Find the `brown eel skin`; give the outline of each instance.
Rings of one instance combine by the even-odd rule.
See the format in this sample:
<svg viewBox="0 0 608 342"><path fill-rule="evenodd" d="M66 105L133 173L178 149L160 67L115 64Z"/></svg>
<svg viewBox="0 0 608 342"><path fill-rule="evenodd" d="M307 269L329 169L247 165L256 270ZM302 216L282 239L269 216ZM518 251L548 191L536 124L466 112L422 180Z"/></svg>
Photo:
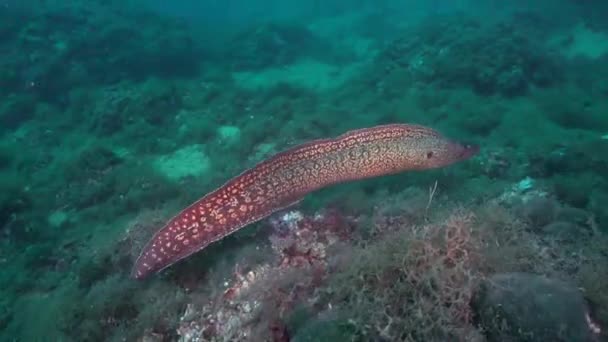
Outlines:
<svg viewBox="0 0 608 342"><path fill-rule="evenodd" d="M135 263L132 274L133 278L140 279L163 269L250 224L266 217L276 211L289 206L300 200L308 193L333 184L412 170L421 170L443 167L469 158L478 152L478 147L458 143L444 137L435 130L422 126L402 124L390 124L350 131L334 139L325 139L308 142L272 156L234 178L189 206L174 217L151 238Z"/></svg>

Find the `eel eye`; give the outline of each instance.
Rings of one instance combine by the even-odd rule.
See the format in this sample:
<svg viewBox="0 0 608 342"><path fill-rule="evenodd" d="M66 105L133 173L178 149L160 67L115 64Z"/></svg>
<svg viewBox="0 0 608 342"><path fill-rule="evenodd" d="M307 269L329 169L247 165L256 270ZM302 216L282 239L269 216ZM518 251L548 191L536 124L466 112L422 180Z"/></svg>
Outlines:
<svg viewBox="0 0 608 342"><path fill-rule="evenodd" d="M428 151L426 155L427 159L429 159L433 157L433 153L432 151Z"/></svg>

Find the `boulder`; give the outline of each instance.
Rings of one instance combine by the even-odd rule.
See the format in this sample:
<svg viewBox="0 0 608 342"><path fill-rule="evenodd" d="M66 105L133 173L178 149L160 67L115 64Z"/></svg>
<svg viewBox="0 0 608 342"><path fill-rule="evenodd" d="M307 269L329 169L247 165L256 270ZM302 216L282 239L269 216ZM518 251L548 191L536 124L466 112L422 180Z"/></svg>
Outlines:
<svg viewBox="0 0 608 342"><path fill-rule="evenodd" d="M480 328L484 331L489 341L566 341L570 342L587 341L594 341L596 337L589 324L589 312L586 301L577 287L560 280L548 278L544 276L524 273L506 273L495 275L487 279L478 289L473 301L473 305Z"/></svg>

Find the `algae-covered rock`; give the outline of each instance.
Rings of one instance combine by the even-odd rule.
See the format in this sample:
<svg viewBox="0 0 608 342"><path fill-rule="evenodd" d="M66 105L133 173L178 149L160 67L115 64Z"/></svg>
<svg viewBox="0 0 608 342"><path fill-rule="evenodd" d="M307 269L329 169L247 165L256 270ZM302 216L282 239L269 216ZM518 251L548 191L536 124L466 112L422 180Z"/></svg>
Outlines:
<svg viewBox="0 0 608 342"><path fill-rule="evenodd" d="M181 107L181 97L173 82L166 82L156 78L152 78L144 82L135 84L129 83L123 83L113 86L104 88L95 94L95 104L88 114L93 130L102 135L111 135L119 133L138 124L143 124L150 127L163 127L170 123L175 117Z"/></svg>
<svg viewBox="0 0 608 342"><path fill-rule="evenodd" d="M78 86L113 83L127 79L140 80L153 76L165 78L196 75L203 55L187 26L175 20L154 13L141 7L130 7L120 3L106 1L84 2L64 3L56 2L40 4L19 13L19 25L4 25L5 16L0 13L0 48L4 52L0 64L0 85L8 86L10 91L20 92L29 91L50 102L62 103L67 93Z"/></svg>
<svg viewBox="0 0 608 342"><path fill-rule="evenodd" d="M594 189L591 193L590 198L590 202L589 206L591 210L594 214L596 222L598 225L598 229L604 232L608 233L608 205L605 204L608 203L608 189Z"/></svg>
<svg viewBox="0 0 608 342"><path fill-rule="evenodd" d="M346 341L350 341L354 339L355 335L351 324L345 320L337 318L335 314L321 314L319 316L309 319L300 327L295 332L291 340L293 342L323 342Z"/></svg>
<svg viewBox="0 0 608 342"><path fill-rule="evenodd" d="M302 57L311 57L326 58L331 57L331 50L330 45L325 43L305 27L291 24L277 23L263 25L244 31L236 36L226 50L226 57L235 70L258 70L270 67L277 67L292 63Z"/></svg>
<svg viewBox="0 0 608 342"><path fill-rule="evenodd" d="M196 145L187 146L176 151L172 154L161 156L154 162L154 165L159 172L167 177L168 179L176 181L189 177L194 177L201 176L209 170L211 162L209 158L204 152L202 145L194 144Z"/></svg>
<svg viewBox="0 0 608 342"><path fill-rule="evenodd" d="M235 144L239 142L241 137L241 129L235 126L229 126L227 125L219 127L217 131L217 135L221 143L231 145Z"/></svg>
<svg viewBox="0 0 608 342"><path fill-rule="evenodd" d="M597 174L590 172L582 172L584 173L570 174L563 174L552 177L553 185L555 192L560 200L572 206L579 208L585 208L589 203L590 198L589 195L596 189L607 183Z"/></svg>
<svg viewBox="0 0 608 342"><path fill-rule="evenodd" d="M492 276L483 283L478 292L474 301L474 305L480 324L486 333L489 341L560 341L577 342L592 341L593 333L590 329L587 320L588 310L585 300L580 292L575 286L556 279L552 279L538 275L522 273L507 273Z"/></svg>
<svg viewBox="0 0 608 342"><path fill-rule="evenodd" d="M13 94L4 98L0 105L0 126L2 130L7 129L15 129L25 122L29 120L34 116L36 104L35 98L28 95L17 95Z"/></svg>
<svg viewBox="0 0 608 342"><path fill-rule="evenodd" d="M557 62L544 48L540 48L531 33L533 28L519 22L514 18L495 25L486 25L475 19L458 16L446 17L441 20L432 19L392 42L380 55L378 63L392 74L405 69L414 79L448 88L466 86L481 94L488 95L498 93L507 96L525 95L532 86L543 87L554 84L560 80L562 73Z"/></svg>

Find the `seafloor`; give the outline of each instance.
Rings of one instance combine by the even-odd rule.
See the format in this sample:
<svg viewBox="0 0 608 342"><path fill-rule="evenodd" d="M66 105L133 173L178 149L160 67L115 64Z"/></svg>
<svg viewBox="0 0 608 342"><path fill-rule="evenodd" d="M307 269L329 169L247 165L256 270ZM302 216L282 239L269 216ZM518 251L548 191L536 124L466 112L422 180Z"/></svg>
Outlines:
<svg viewBox="0 0 608 342"><path fill-rule="evenodd" d="M226 341L230 340L319 341L518 341L591 341L605 339L608 305L608 10L602 1L572 2L531 10L500 9L500 16L486 8L467 11L395 12L386 8L351 11L337 10L296 20L252 23L225 34L210 33L198 26L114 1L37 2L34 8L9 1L0 13L0 341ZM339 135L347 130L394 122L430 125L449 136L482 146L479 156L442 170L409 173L340 185L313 194L300 204L249 227L144 282L130 279L130 267L146 239L178 210L273 153L308 140Z"/></svg>

